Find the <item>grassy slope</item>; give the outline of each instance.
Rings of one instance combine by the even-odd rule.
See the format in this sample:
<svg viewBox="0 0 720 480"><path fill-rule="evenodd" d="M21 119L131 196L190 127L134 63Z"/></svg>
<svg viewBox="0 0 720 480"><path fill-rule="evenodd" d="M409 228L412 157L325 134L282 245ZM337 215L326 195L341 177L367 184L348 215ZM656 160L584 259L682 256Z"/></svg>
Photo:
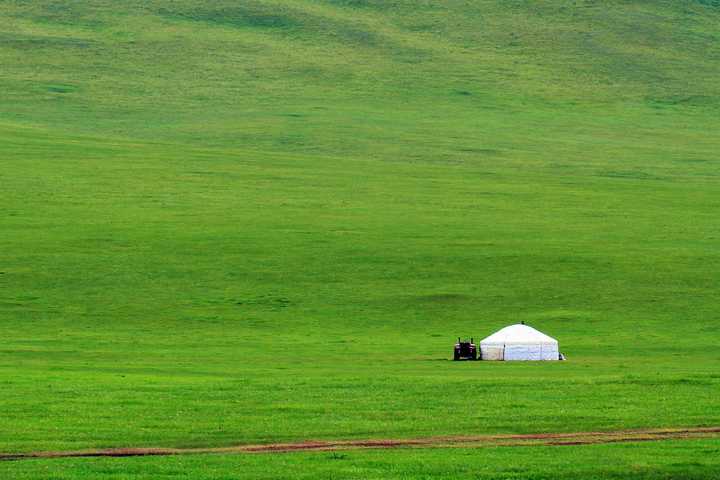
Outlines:
<svg viewBox="0 0 720 480"><path fill-rule="evenodd" d="M203 445L314 437L416 436L476 430L510 432L717 424L718 355L718 249L719 102L718 7L711 2L382 2L305 0L289 2L0 2L0 231L0 352L0 450L136 445ZM551 365L456 365L446 361L453 335L481 335L523 319L558 337L571 362Z"/></svg>

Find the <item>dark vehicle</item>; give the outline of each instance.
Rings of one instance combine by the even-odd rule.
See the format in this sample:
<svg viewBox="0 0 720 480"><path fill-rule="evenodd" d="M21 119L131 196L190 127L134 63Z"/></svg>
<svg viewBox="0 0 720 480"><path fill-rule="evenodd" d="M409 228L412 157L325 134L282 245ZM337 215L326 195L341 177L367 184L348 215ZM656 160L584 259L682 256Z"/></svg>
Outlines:
<svg viewBox="0 0 720 480"><path fill-rule="evenodd" d="M459 337L458 340L454 347L454 361L469 360L477 360L477 349L472 337L469 342L466 340L462 341Z"/></svg>

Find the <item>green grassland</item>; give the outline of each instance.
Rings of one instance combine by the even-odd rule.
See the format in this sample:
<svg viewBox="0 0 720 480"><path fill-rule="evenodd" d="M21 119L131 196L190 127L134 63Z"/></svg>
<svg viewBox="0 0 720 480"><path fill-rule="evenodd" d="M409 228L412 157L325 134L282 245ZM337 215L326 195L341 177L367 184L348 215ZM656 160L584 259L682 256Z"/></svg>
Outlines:
<svg viewBox="0 0 720 480"><path fill-rule="evenodd" d="M716 1L412 1L408 0L0 1L0 452L134 446L213 446L308 439L416 437L430 435L598 430L720 424L720 48L720 4ZM208 478L234 478L240 468L264 478L327 478L342 470L350 478L490 477L529 478L712 476L717 440L652 445L342 453L354 461L344 463L327 454L57 461L2 464L3 478L33 478L58 468L57 478L135 478L131 472L149 471L147 479L209 470ZM550 364L450 363L454 336L481 336L522 320L557 338L570 361ZM497 470L474 471L472 462L497 462ZM508 471L518 454L530 471ZM622 457L615 465L593 461L604 454Z"/></svg>
<svg viewBox="0 0 720 480"><path fill-rule="evenodd" d="M459 480L472 479L493 480L497 479L584 480L630 479L634 480L679 479L715 480L720 466L720 443L716 439L688 442L665 442L634 445L598 445L579 447L529 447L438 450L434 449L299 453L271 456L226 456L220 455L176 457L116 459L71 459L26 462L22 464L0 463L0 473L15 473L18 480L33 480L46 477L58 480L73 480L79 477L103 480L155 480L159 478L198 479L225 479L248 478L268 480L279 478L294 480L335 479L339 478L358 480L433 479L437 478Z"/></svg>

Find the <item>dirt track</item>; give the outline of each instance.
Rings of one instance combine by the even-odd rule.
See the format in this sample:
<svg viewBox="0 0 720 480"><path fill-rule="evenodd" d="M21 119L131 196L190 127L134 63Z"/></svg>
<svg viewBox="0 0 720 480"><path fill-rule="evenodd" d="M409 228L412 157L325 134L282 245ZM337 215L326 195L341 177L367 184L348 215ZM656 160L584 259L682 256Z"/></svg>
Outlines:
<svg viewBox="0 0 720 480"><path fill-rule="evenodd" d="M72 451L46 451L0 454L0 460L18 460L38 458L156 456L206 454L277 453L299 451L330 451L360 449L406 448L418 447L427 448L453 447L460 448L472 448L498 446L557 446L650 441L720 437L720 427L695 427L697 428L632 430L601 432L550 433L539 434L505 435L455 436L416 438L412 439L388 439L333 441L309 441L290 443L263 444L213 448L133 448L99 449Z"/></svg>

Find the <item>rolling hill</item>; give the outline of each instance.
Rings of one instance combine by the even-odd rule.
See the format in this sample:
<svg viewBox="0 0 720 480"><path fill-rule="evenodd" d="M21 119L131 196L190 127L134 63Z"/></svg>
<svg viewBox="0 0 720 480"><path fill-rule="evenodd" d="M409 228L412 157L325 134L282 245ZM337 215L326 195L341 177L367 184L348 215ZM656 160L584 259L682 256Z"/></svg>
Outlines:
<svg viewBox="0 0 720 480"><path fill-rule="evenodd" d="M211 0L0 1L0 453L116 447L209 447L278 442L699 427L720 426L717 397L720 386L720 299L720 221L720 5L716 0L644 1ZM2 478L129 478L228 478L242 469L255 478L650 478L711 478L717 467L718 438L645 444L516 448L528 469L517 468L512 451L500 448L292 454L278 458L225 456L133 459L65 459L0 462ZM480 337L522 320L557 338L569 361L550 364L449 362L456 336Z"/></svg>

